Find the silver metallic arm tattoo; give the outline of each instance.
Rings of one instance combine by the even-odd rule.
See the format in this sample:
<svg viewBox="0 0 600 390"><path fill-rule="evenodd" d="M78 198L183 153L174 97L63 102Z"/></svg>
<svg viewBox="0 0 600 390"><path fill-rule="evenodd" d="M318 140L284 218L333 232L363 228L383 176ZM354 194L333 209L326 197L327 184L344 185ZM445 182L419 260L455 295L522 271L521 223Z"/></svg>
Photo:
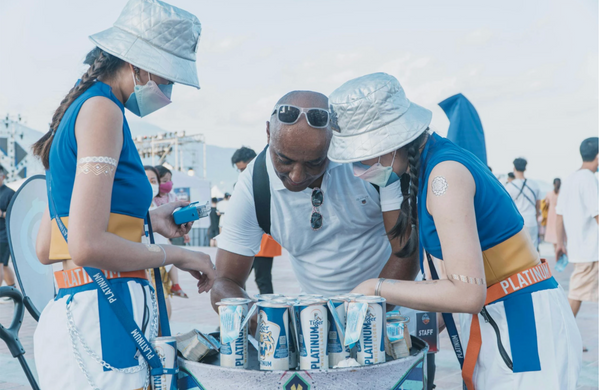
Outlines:
<svg viewBox="0 0 600 390"><path fill-rule="evenodd" d="M478 285L485 285L485 280L482 278L473 277L461 275L451 274L450 273L449 278L466 283Z"/></svg>
<svg viewBox="0 0 600 390"><path fill-rule="evenodd" d="M77 165L77 173L87 174L92 173L97 176L102 175L108 176L113 174L117 166L117 160L113 158L109 157L101 156L93 156L89 157L84 157L79 159Z"/></svg>
<svg viewBox="0 0 600 390"><path fill-rule="evenodd" d="M436 176L432 181L431 188L434 195L439 196L443 195L446 192L448 188L448 184L445 178L441 176Z"/></svg>

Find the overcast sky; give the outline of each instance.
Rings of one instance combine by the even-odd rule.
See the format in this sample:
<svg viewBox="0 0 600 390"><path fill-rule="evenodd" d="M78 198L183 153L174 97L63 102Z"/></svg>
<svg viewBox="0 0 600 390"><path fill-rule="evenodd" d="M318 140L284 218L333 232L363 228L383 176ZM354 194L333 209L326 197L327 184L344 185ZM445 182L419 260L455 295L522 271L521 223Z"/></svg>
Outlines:
<svg viewBox="0 0 600 390"><path fill-rule="evenodd" d="M172 131L181 130L204 133L209 144L230 147L250 146L258 150L265 145L264 123L277 99L290 90L307 89L329 94L346 80L373 72L384 71L397 77L411 100L433 110L433 127L445 136L449 122L437 103L460 91L474 104L482 119L487 143L488 162L496 174L512 170L512 159L521 155L529 160L528 176L550 182L555 177L565 177L580 165L578 146L583 139L598 134L598 0L493 1L259 1L218 1L172 0L171 3L197 15L203 27L198 54L198 70L202 90L179 86L173 89L173 104L141 120L127 114L132 127L141 121ZM0 0L0 113L21 114L32 128L45 132L54 109L85 68L81 63L87 51L93 48L88 36L112 26L125 4L124 0L78 1L54 0Z"/></svg>

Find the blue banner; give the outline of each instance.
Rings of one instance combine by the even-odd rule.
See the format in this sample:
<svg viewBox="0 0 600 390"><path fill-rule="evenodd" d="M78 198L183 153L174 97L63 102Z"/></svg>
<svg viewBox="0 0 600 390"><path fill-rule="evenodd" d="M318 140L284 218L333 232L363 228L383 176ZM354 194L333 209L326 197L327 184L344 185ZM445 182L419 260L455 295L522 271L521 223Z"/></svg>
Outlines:
<svg viewBox="0 0 600 390"><path fill-rule="evenodd" d="M444 100L438 104L446 114L450 122L447 138L457 145L469 151L479 158L483 163L487 165L487 157L484 132L479 116L476 110L469 100L463 95L459 93Z"/></svg>

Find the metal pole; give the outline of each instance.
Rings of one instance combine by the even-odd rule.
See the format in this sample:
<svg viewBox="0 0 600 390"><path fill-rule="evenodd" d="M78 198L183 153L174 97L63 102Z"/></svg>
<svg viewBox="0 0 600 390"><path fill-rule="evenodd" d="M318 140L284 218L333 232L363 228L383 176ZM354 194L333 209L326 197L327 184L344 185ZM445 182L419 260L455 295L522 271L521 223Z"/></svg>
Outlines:
<svg viewBox="0 0 600 390"><path fill-rule="evenodd" d="M17 358L22 367L23 370L30 384L34 390L40 390L40 389L23 355L18 355Z"/></svg>
<svg viewBox="0 0 600 390"><path fill-rule="evenodd" d="M180 171L181 171L179 164L179 154L178 147L179 141L176 135L175 140L175 160L176 158L175 165L175 170Z"/></svg>
<svg viewBox="0 0 600 390"><path fill-rule="evenodd" d="M203 140L203 178L206 179L207 177L207 170L206 165L207 161L206 154L206 142L207 141Z"/></svg>
<svg viewBox="0 0 600 390"><path fill-rule="evenodd" d="M151 149L152 161L152 165L155 166L155 151L154 142L154 138L151 138Z"/></svg>

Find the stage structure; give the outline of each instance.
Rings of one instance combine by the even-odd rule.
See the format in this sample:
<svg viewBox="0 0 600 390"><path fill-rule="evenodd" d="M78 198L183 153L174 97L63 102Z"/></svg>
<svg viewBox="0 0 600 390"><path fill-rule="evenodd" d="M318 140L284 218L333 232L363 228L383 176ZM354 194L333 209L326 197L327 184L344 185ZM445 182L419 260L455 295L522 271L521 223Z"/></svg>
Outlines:
<svg viewBox="0 0 600 390"><path fill-rule="evenodd" d="M170 164L175 171L187 171L188 175L194 176L196 167L200 165L196 158L197 152L202 146L202 177L206 179L206 144L204 135L200 134L186 135L185 131L170 132L149 136L139 136L134 139L138 152L144 162L150 160L152 166L161 165L167 161L167 157L171 155L173 164Z"/></svg>
<svg viewBox="0 0 600 390"><path fill-rule="evenodd" d="M30 149L31 145L40 138L42 134L26 127L22 122L20 114L14 119L7 115L0 122L0 163L7 172L7 182L11 182L23 179L35 173L43 172L43 168L39 160L32 155Z"/></svg>

